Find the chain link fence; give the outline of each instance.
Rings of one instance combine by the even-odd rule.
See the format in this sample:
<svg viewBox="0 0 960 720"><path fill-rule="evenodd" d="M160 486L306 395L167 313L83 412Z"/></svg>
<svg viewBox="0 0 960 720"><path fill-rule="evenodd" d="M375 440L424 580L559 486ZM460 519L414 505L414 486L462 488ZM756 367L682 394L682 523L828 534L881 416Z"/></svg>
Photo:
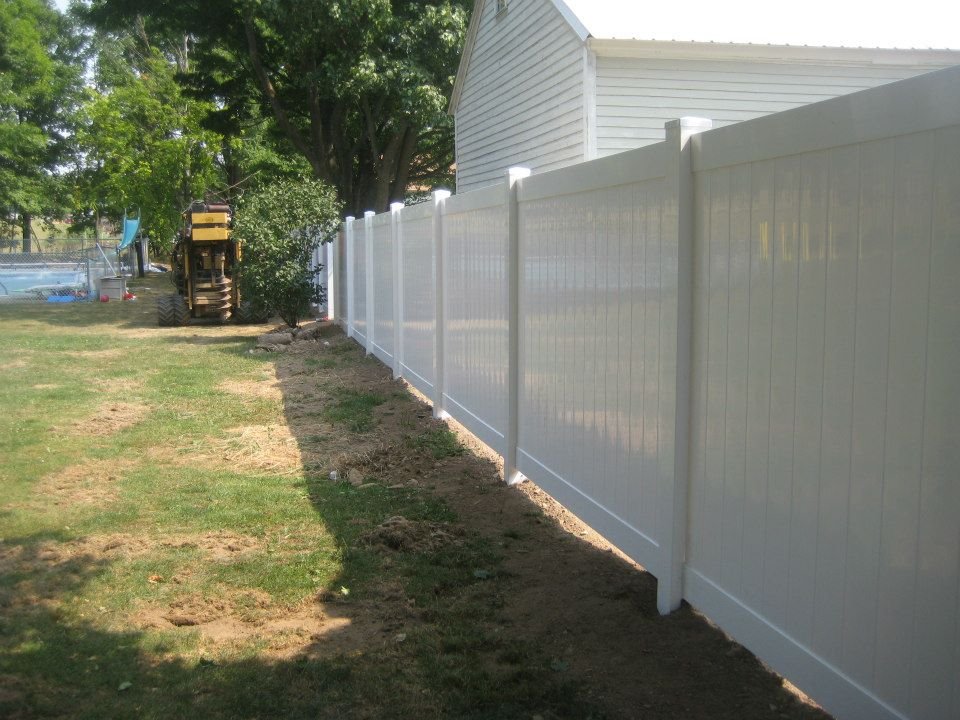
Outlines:
<svg viewBox="0 0 960 720"><path fill-rule="evenodd" d="M116 276L126 269L118 259L116 249L95 246L79 250L41 253L0 253L0 303L49 303L82 301L97 298L101 278Z"/></svg>

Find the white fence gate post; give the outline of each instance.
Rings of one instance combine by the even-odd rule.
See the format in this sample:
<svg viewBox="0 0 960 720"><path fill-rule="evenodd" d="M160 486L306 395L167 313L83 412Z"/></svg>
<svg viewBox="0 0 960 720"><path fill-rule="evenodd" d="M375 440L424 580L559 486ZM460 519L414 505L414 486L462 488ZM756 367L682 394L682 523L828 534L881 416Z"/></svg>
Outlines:
<svg viewBox="0 0 960 720"><path fill-rule="evenodd" d="M375 317L374 299L375 295L374 282L375 284L373 252L373 219L376 213L372 211L365 211L364 216L365 268L365 317L366 354L370 355L373 351L375 339L375 331L374 327Z"/></svg>
<svg viewBox="0 0 960 720"><path fill-rule="evenodd" d="M506 183L506 203L508 236L506 258L507 268L508 300L507 309L508 331L507 425L505 434L504 465L504 480L511 486L526 478L517 470L517 453L519 426L520 329L519 296L521 270L520 261L518 183L532 172L526 168L514 167L507 170Z"/></svg>
<svg viewBox="0 0 960 720"><path fill-rule="evenodd" d="M683 569L686 553L689 465L690 402L693 289L694 204L690 136L711 129L712 120L688 117L665 123L668 156L664 203L663 242L677 245L677 290L676 317L670 317L669 308L661 317L662 342L676 342L676 364L672 367L661 366L661 388L675 387L673 415L674 456L672 460L672 471L661 468L661 481L667 484L660 509L664 530L662 540L662 567L658 578L657 603L660 614L668 614L679 607L683 598ZM669 423L670 408L662 408L663 422Z"/></svg>
<svg viewBox="0 0 960 720"><path fill-rule="evenodd" d="M433 416L440 419L445 416L443 396L444 392L444 299L443 295L444 283L444 254L443 250L445 242L443 217L445 205L444 201L451 195L446 189L433 191L432 244L434 263L435 333L434 359L435 363L434 381Z"/></svg>
<svg viewBox="0 0 960 720"><path fill-rule="evenodd" d="M355 217L351 216L347 216L344 223L345 243L345 258L347 265L347 291L346 295L347 303L347 335L350 339L354 337L355 302L354 298L355 288L354 263L354 251L353 247L354 239L354 225Z"/></svg>
<svg viewBox="0 0 960 720"><path fill-rule="evenodd" d="M402 239L401 220L401 212L404 206L402 202L390 204L391 218L391 242L393 277L393 364L392 368L394 380L401 377L403 356L402 335L403 309L402 304L403 292L402 288L403 274L401 246Z"/></svg>

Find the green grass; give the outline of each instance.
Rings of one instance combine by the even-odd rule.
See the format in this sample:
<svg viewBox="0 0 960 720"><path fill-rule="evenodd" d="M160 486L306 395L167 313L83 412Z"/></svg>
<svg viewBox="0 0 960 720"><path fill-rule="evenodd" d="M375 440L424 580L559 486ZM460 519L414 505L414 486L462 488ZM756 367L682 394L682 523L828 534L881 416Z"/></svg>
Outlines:
<svg viewBox="0 0 960 720"><path fill-rule="evenodd" d="M345 427L352 432L357 433L369 432L375 427L374 408L386 402L387 398L378 394L360 391L349 388L339 388L332 393L333 402L325 411L325 417L331 423Z"/></svg>
<svg viewBox="0 0 960 720"><path fill-rule="evenodd" d="M328 353L302 359L301 373L337 373L338 382L319 384L327 427L297 426L275 399L231 394L220 387L224 381L253 383L276 376L275 356L249 354L254 342L232 327L156 329L150 292L136 290L141 302L0 308L0 487L0 717L145 718L338 718L342 717L447 718L587 717L595 711L537 650L513 639L500 612L506 591L498 541L468 534L458 543L425 552L385 552L364 541L368 531L398 514L416 523L457 523L457 515L440 499L424 490L343 484L295 465L276 472L246 469L229 458L242 426L289 426L300 447L318 453L310 467L326 468L333 454L350 450L378 428L375 409L389 400L392 411L415 418L417 406L404 394L370 392L351 386L351 368L369 363L353 342L333 337ZM325 596L329 615L348 620L344 634L377 620L386 588L397 588L405 618L383 634L334 654L270 656L274 635L249 634L213 643L199 628L147 622L172 608L231 604L229 617L254 629L278 614L301 612ZM414 433L407 446L438 461L464 452L452 434L444 428ZM105 419L118 404L139 409L132 421L110 429ZM233 538L246 544L236 553L223 549ZM402 630L405 642L391 641Z"/></svg>
<svg viewBox="0 0 960 720"><path fill-rule="evenodd" d="M445 427L430 430L411 439L411 443L413 447L427 451L437 460L464 454L464 449L452 431Z"/></svg>

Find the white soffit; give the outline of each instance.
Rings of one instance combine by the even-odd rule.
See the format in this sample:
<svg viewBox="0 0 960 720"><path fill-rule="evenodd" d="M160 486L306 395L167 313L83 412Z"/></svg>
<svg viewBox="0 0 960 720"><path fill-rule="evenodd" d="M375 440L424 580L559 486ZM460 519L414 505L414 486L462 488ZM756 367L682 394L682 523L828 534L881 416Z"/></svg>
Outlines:
<svg viewBox="0 0 960 720"><path fill-rule="evenodd" d="M727 2L695 0L673 3L632 0L553 0L558 7L564 5L593 38L600 39L619 39L803 46L919 49L960 49L960 4L954 0L916 0L898 3L860 0L810 0L794 3L772 3L767 0L731 0Z"/></svg>

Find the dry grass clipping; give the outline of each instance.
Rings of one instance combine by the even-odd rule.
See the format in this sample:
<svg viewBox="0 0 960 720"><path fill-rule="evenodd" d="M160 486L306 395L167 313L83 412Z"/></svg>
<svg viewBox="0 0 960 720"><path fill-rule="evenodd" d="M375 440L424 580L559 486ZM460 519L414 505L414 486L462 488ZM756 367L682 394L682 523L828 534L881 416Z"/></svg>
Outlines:
<svg viewBox="0 0 960 720"><path fill-rule="evenodd" d="M146 452L152 461L167 462L181 466L194 466L280 475L289 475L301 472L303 459L296 439L285 424L275 423L266 425L254 425L228 429L226 438L203 438L187 446L176 448L152 448Z"/></svg>
<svg viewBox="0 0 960 720"><path fill-rule="evenodd" d="M138 465L137 460L123 459L87 460L46 475L34 486L32 506L39 504L51 504L56 506L99 505L113 501L117 496L116 484L125 474Z"/></svg>
<svg viewBox="0 0 960 720"><path fill-rule="evenodd" d="M108 401L101 404L90 418L72 423L73 432L93 437L99 437L108 436L135 425L148 415L151 410L147 405L116 401ZM51 428L55 431L59 428Z"/></svg>
<svg viewBox="0 0 960 720"><path fill-rule="evenodd" d="M279 386L276 381L249 381L230 380L220 383L217 387L218 390L243 398L252 398L263 399L280 402L283 398L283 394Z"/></svg>

